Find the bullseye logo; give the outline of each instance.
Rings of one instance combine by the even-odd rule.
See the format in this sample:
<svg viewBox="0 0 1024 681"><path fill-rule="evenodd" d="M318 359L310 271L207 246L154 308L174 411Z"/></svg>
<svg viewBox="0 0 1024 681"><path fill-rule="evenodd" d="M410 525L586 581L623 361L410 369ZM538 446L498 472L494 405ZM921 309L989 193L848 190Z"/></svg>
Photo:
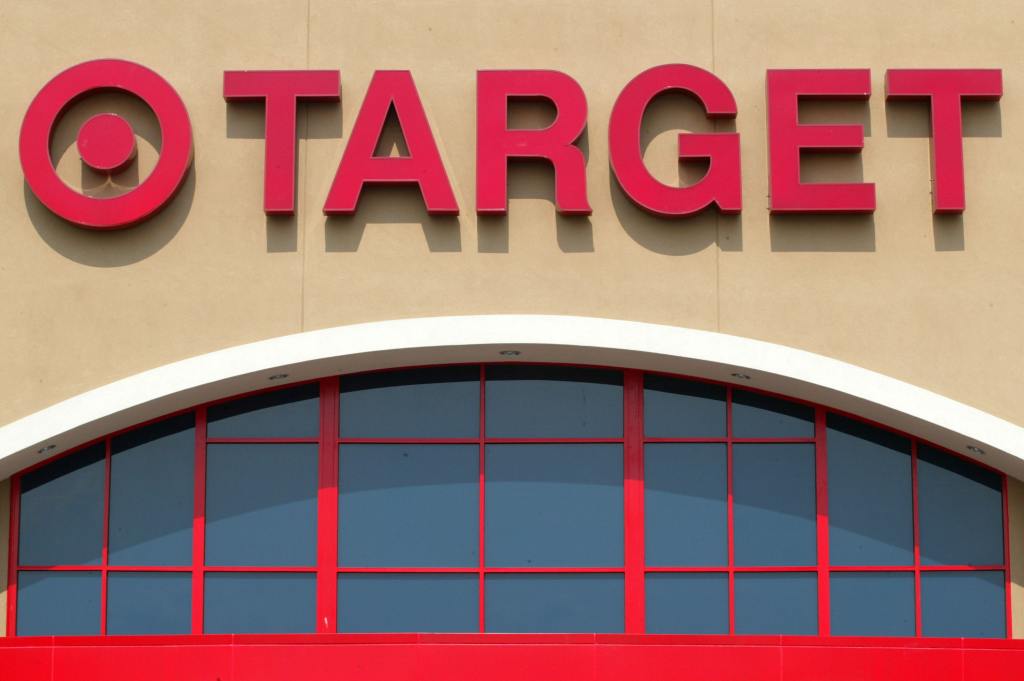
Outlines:
<svg viewBox="0 0 1024 681"><path fill-rule="evenodd" d="M20 134L20 158L26 182L40 202L57 215L78 226L102 230L122 228L146 219L161 209L177 193L192 163L192 132L187 110L175 89L156 73L138 64L121 60L106 59L87 62L72 67L53 78L36 96L25 115ZM151 173L134 189L115 197L89 197L71 188L59 178L50 155L51 138L58 122L70 105L89 94L104 91L119 91L138 97L153 111L159 125L162 140L159 159ZM127 120L113 113L102 113L89 118L78 131L76 146L83 163L97 172L113 174L132 164L136 156L135 134Z"/></svg>

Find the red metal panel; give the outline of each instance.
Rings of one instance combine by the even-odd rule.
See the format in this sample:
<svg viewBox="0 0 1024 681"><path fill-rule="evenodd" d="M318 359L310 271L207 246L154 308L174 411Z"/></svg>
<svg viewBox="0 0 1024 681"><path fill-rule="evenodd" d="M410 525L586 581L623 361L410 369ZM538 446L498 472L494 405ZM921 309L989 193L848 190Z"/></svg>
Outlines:
<svg viewBox="0 0 1024 681"><path fill-rule="evenodd" d="M80 645L56 646L52 648L52 663L50 681L158 681L222 681L236 677L232 669L236 648L229 645L168 645L162 646L134 645L124 641L114 645ZM19 681L30 681L31 677L24 677L18 674Z"/></svg>
<svg viewBox="0 0 1024 681"><path fill-rule="evenodd" d="M337 681L348 678L364 681L412 681L417 678L416 663L419 648L414 644L384 645L371 643L367 645L288 645L286 655L278 645L242 645L233 647L233 679L249 681Z"/></svg>
<svg viewBox="0 0 1024 681"><path fill-rule="evenodd" d="M777 681L781 678L779 665L780 653L776 647L767 646L699 645L650 645L598 646L595 651L593 678L597 681L625 681L630 680L665 681Z"/></svg>
<svg viewBox="0 0 1024 681"><path fill-rule="evenodd" d="M136 681L142 677L150 681L278 681L285 678L312 681L357 678L361 680L458 681L546 680L599 681L643 680L752 681L1003 681L1024 680L1024 641L966 641L958 639L903 639L749 636L543 635L356 635L314 634L310 635L25 638L0 640L0 668L4 677L24 681Z"/></svg>
<svg viewBox="0 0 1024 681"><path fill-rule="evenodd" d="M549 645L525 643L509 643L500 641L493 644L485 643L478 645L439 645L421 644L417 655L417 672L414 678L420 681L435 680L456 681L587 681L594 678L594 649L592 645L567 644ZM376 677L387 680L392 677Z"/></svg>
<svg viewBox="0 0 1024 681"><path fill-rule="evenodd" d="M841 644L826 646L788 646L779 648L781 679L786 681L856 681L892 679L902 681L961 681L963 651L957 648L943 648L921 649L897 646L889 647L884 644L868 647L845 647Z"/></svg>
<svg viewBox="0 0 1024 681"><path fill-rule="evenodd" d="M993 641L989 649L964 649L963 654L963 681L1024 681L1024 650L1017 646L1009 650L998 645L999 642Z"/></svg>

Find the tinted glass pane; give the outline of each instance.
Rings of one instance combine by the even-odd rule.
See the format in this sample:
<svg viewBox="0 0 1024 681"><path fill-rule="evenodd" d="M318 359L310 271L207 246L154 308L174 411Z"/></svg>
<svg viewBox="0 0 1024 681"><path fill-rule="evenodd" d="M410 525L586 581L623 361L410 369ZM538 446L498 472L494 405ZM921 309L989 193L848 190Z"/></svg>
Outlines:
<svg viewBox="0 0 1024 681"><path fill-rule="evenodd" d="M65 572L23 571L18 574L17 634L21 636L56 635L98 635L100 631L101 576L99 572Z"/></svg>
<svg viewBox="0 0 1024 681"><path fill-rule="evenodd" d="M623 465L621 444L559 444L555 445L488 445L486 456L486 560L491 566L617 566L623 563Z"/></svg>
<svg viewBox="0 0 1024 681"><path fill-rule="evenodd" d="M829 551L833 565L908 565L913 563L913 502L909 440L849 419L830 414L828 418L827 444L828 452L828 496L830 531Z"/></svg>
<svg viewBox="0 0 1024 681"><path fill-rule="evenodd" d="M316 615L316 575L311 573L208 573L205 578L204 633L309 633L315 631Z"/></svg>
<svg viewBox="0 0 1024 681"><path fill-rule="evenodd" d="M486 579L486 631L491 632L534 632L538 633L559 632L622 632L624 628L624 597L622 576L615 574L578 574L574 575L534 574L491 574Z"/></svg>
<svg viewBox="0 0 1024 681"><path fill-rule="evenodd" d="M805 437L810 438L814 436L814 409L808 406L756 393L736 389L733 393L732 407L733 411L733 436L743 438Z"/></svg>
<svg viewBox="0 0 1024 681"><path fill-rule="evenodd" d="M1003 532L1002 481L998 474L946 453L921 445L919 449L918 465L921 560L924 565L996 565L1003 563Z"/></svg>
<svg viewBox="0 0 1024 681"><path fill-rule="evenodd" d="M737 634L778 634L817 635L817 579L815 573L742 573L735 576L735 629Z"/></svg>
<svg viewBox="0 0 1024 681"><path fill-rule="evenodd" d="M724 386L683 380L654 375L644 375L644 419L645 434L649 437L726 437L726 390Z"/></svg>
<svg viewBox="0 0 1024 681"><path fill-rule="evenodd" d="M112 634L132 634L145 635L168 634L186 634L191 632L191 573L125 572L110 572L108 578L107 633Z"/></svg>
<svg viewBox="0 0 1024 681"><path fill-rule="evenodd" d="M479 579L476 574L342 574L338 582L338 630L343 632L478 632L478 599Z"/></svg>
<svg viewBox="0 0 1024 681"><path fill-rule="evenodd" d="M809 444L750 444L734 446L734 547L736 564L754 566L812 565L816 563L816 510L814 446Z"/></svg>
<svg viewBox="0 0 1024 681"><path fill-rule="evenodd" d="M342 377L340 401L340 433L342 438L386 437L477 437L479 433L480 369L476 366L466 366L383 372Z"/></svg>
<svg viewBox="0 0 1024 681"><path fill-rule="evenodd" d="M112 450L110 492L109 561L116 565L186 565L191 563L195 448L194 415L187 414L140 429L112 439Z"/></svg>
<svg viewBox="0 0 1024 681"><path fill-rule="evenodd" d="M504 365L488 367L486 377L486 427L488 437L621 437L623 416L622 372L577 368Z"/></svg>
<svg viewBox="0 0 1024 681"><path fill-rule="evenodd" d="M19 547L19 562L23 565L91 565L100 563L102 547L105 444L101 443L59 459L41 468L26 474L21 479Z"/></svg>
<svg viewBox="0 0 1024 681"><path fill-rule="evenodd" d="M208 438L256 437L317 437L319 433L319 384L314 383L306 385L263 393L212 406L208 410Z"/></svg>
<svg viewBox="0 0 1024 681"><path fill-rule="evenodd" d="M713 634L727 634L729 626L728 597L728 576L723 573L689 573L681 574L662 573L646 575L646 633Z"/></svg>
<svg viewBox="0 0 1024 681"><path fill-rule="evenodd" d="M263 566L298 566L315 564L317 515L316 506L318 466L317 446L310 444L262 444L258 445L209 445L207 452L206 536L206 563L212 565Z"/></svg>
<svg viewBox="0 0 1024 681"><path fill-rule="evenodd" d="M339 515L339 564L354 566L475 566L478 562L479 530L479 445L343 445L340 450Z"/></svg>
<svg viewBox="0 0 1024 681"><path fill-rule="evenodd" d="M710 566L726 565L728 559L727 504L727 452L725 444L647 444L645 448L645 513L646 559L647 565Z"/></svg>
<svg viewBox="0 0 1024 681"><path fill-rule="evenodd" d="M915 636L914 573L858 572L844 572L831 574L830 591L831 634L839 636Z"/></svg>
<svg viewBox="0 0 1024 681"><path fill-rule="evenodd" d="M926 636L980 638L1001 638L1006 636L1005 621L1005 590L1004 573L1000 571L966 571L962 572L926 572L921 575L922 634Z"/></svg>

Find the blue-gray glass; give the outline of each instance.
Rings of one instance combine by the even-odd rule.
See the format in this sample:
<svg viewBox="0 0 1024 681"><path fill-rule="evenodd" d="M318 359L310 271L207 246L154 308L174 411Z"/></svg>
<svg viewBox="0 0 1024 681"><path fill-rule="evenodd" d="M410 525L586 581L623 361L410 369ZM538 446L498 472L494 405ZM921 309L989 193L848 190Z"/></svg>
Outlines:
<svg viewBox="0 0 1024 681"><path fill-rule="evenodd" d="M191 630L191 572L110 572L108 576L107 597L107 633L114 635L157 635L188 634Z"/></svg>
<svg viewBox="0 0 1024 681"><path fill-rule="evenodd" d="M457 366L381 372L341 377L340 401L340 434L342 438L476 438L479 434L480 386L478 366Z"/></svg>
<svg viewBox="0 0 1024 681"><path fill-rule="evenodd" d="M915 636L914 574L910 572L835 572L830 575L830 630L832 635L841 636Z"/></svg>
<svg viewBox="0 0 1024 681"><path fill-rule="evenodd" d="M967 461L921 444L918 450L918 469L921 563L927 565L998 565L1003 563L1003 514L1002 481L998 474Z"/></svg>
<svg viewBox="0 0 1024 681"><path fill-rule="evenodd" d="M624 631L624 588L622 575L594 573L572 574L535 574L489 574L485 580L486 603L485 614L485 628L487 632L533 633L616 633Z"/></svg>
<svg viewBox="0 0 1024 681"><path fill-rule="evenodd" d="M207 434L209 438L314 438L319 436L319 383L314 383L258 394L208 407Z"/></svg>
<svg viewBox="0 0 1024 681"><path fill-rule="evenodd" d="M739 438L814 438L814 408L805 405L760 394L734 389L732 401L732 418L733 436Z"/></svg>
<svg viewBox="0 0 1024 681"><path fill-rule="evenodd" d="M812 565L817 562L816 543L815 449L812 444L736 444L733 451L734 535L735 564L745 566L795 566Z"/></svg>
<svg viewBox="0 0 1024 681"><path fill-rule="evenodd" d="M646 437L669 438L698 438L727 437L726 402L726 388L722 386L649 374L644 376L644 428Z"/></svg>
<svg viewBox="0 0 1024 681"><path fill-rule="evenodd" d="M69 635L98 635L100 631L101 576L99 571L22 571L18 573L17 632L18 636Z"/></svg>
<svg viewBox="0 0 1024 681"><path fill-rule="evenodd" d="M488 565L510 567L559 566L621 566L623 562L623 469L622 446L617 444L538 444L534 445L489 445L486 451L486 506L485 557Z"/></svg>
<svg viewBox="0 0 1024 681"><path fill-rule="evenodd" d="M21 479L19 539L19 564L29 566L62 565L93 565L101 563L103 524L103 505L105 470L105 444L101 442L86 449L62 458L24 475Z"/></svg>
<svg viewBox="0 0 1024 681"><path fill-rule="evenodd" d="M338 632L478 632L478 603L479 579L476 574L341 574L338 581Z"/></svg>
<svg viewBox="0 0 1024 681"><path fill-rule="evenodd" d="M340 447L339 488L339 564L345 566L449 566L474 566L478 564L479 529L479 445L347 445Z"/></svg>
<svg viewBox="0 0 1024 681"><path fill-rule="evenodd" d="M313 566L316 560L317 498L318 454L316 444L227 444L207 446L206 509L206 564L220 566Z"/></svg>
<svg viewBox="0 0 1024 681"><path fill-rule="evenodd" d="M815 573L740 573L735 575L735 634L768 634L813 635L818 634L817 611L817 578Z"/></svg>
<svg viewBox="0 0 1024 681"><path fill-rule="evenodd" d="M493 438L615 438L623 435L623 378L621 372L595 369L549 366L513 365L487 366L486 373L486 436Z"/></svg>
<svg viewBox="0 0 1024 681"><path fill-rule="evenodd" d="M645 447L645 518L646 564L657 566L726 566L728 559L727 492L727 447L723 444L648 443Z"/></svg>
<svg viewBox="0 0 1024 681"><path fill-rule="evenodd" d="M190 413L147 426L112 439L109 538L109 562L113 565L188 565L192 563L192 538L195 444L194 415Z"/></svg>
<svg viewBox="0 0 1024 681"><path fill-rule="evenodd" d="M911 472L910 440L844 417L829 413L827 422L829 537L830 560L833 565L909 565L913 563L913 498Z"/></svg>
<svg viewBox="0 0 1024 681"><path fill-rule="evenodd" d="M939 572L927 571L922 573L921 584L922 632L924 636L936 637L977 638L1004 638L1006 634L1006 598L1004 573L1000 571L971 571Z"/></svg>
<svg viewBox="0 0 1024 681"><path fill-rule="evenodd" d="M707 634L727 634L729 626L728 575L724 573L648 573L646 577L646 633Z"/></svg>
<svg viewBox="0 0 1024 681"><path fill-rule="evenodd" d="M313 633L316 626L316 575L312 573L265 573L206 573L204 585L204 633Z"/></svg>

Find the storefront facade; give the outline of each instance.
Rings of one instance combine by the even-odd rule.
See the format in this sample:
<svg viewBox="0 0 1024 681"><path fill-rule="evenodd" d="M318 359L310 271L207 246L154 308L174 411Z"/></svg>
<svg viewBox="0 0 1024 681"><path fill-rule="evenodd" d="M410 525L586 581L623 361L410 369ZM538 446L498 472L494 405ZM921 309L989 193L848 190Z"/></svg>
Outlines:
<svg viewBox="0 0 1024 681"><path fill-rule="evenodd" d="M1024 321L1024 240L1014 225L1024 173L1015 142L1024 127L1022 9L1011 3L702 2L588 3L580 2L156 3L112 8L66 2L0 8L8 103L0 112L0 204L7 236L0 262L6 387L0 422L0 669L15 678L481 678L1016 678L1024 651L1024 416L1019 359Z"/></svg>

